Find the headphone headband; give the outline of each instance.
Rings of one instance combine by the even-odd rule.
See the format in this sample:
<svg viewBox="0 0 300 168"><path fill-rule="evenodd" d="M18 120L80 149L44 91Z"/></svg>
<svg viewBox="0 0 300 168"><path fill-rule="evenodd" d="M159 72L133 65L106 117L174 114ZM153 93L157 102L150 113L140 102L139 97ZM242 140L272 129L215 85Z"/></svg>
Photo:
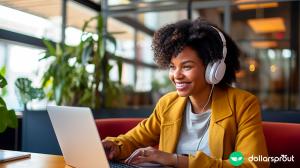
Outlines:
<svg viewBox="0 0 300 168"><path fill-rule="evenodd" d="M226 55L227 55L227 51L226 40L223 34L220 30L213 26L210 26L217 31L221 39L223 46L222 52L223 58L220 60L225 61Z"/></svg>
<svg viewBox="0 0 300 168"><path fill-rule="evenodd" d="M222 32L215 27L211 26L211 27L217 31L220 37L223 44L223 48L222 53L223 54L221 59L215 62L211 62L207 65L205 75L206 81L210 84L214 84L212 85L219 83L222 79L225 73L226 69L225 59L227 54L226 40Z"/></svg>

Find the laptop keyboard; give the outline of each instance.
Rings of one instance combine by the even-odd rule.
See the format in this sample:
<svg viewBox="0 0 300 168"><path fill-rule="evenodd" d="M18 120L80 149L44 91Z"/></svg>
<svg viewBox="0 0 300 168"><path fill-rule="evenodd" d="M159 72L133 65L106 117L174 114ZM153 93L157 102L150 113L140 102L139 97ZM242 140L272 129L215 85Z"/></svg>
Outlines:
<svg viewBox="0 0 300 168"><path fill-rule="evenodd" d="M129 165L124 163L112 161L109 161L110 168L139 168L137 166Z"/></svg>

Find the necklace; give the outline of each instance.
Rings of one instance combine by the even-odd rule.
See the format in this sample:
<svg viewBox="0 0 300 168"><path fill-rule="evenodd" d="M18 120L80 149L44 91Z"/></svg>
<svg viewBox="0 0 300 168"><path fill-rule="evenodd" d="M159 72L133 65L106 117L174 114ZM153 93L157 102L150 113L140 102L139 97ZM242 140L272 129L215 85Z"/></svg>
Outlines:
<svg viewBox="0 0 300 168"><path fill-rule="evenodd" d="M202 143L202 141L205 135L208 130L209 124L210 124L211 116L212 111L211 111L207 120L205 124L204 131L203 135L201 137L197 146L196 151L198 151L201 143ZM202 113L203 111L206 107L210 101L214 87L214 84L213 84L211 89L210 92L208 99L206 103L203 107L201 111Z"/></svg>
<svg viewBox="0 0 300 168"><path fill-rule="evenodd" d="M198 151L201 143L205 135L208 130L211 118L211 114L210 114L208 119L207 120L205 124L204 132L200 139L196 149L196 151Z"/></svg>

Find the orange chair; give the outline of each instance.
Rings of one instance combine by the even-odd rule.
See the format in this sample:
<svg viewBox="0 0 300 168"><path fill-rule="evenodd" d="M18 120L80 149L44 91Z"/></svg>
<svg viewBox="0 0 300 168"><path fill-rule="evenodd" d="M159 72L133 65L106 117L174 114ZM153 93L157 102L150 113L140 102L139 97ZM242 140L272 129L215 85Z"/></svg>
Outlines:
<svg viewBox="0 0 300 168"><path fill-rule="evenodd" d="M271 163L271 167L292 167L299 168L300 166L300 124L285 123L273 122L263 122L263 128L266 141L268 149L269 157L281 157L281 155L285 155L289 156L293 155L295 162L291 163L283 162ZM102 139L108 136L117 136L120 134L124 134L131 129L136 126L139 122L143 120L143 118L112 118L108 119L96 119L96 124L100 135Z"/></svg>

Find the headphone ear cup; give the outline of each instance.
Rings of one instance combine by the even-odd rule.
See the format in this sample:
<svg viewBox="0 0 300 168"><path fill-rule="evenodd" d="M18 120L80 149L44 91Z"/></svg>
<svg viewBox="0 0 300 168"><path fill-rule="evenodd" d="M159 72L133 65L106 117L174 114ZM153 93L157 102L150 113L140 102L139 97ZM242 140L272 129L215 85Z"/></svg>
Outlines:
<svg viewBox="0 0 300 168"><path fill-rule="evenodd" d="M214 63L209 63L206 68L205 73L205 78L207 83L212 84L212 79L211 72L213 64Z"/></svg>
<svg viewBox="0 0 300 168"><path fill-rule="evenodd" d="M226 64L222 61L219 62L211 63L208 64L206 69L205 76L207 83L211 84L215 84L219 83L222 79L225 73L226 68Z"/></svg>
<svg viewBox="0 0 300 168"><path fill-rule="evenodd" d="M216 70L214 74L214 78L216 83L215 84L220 82L224 76L225 75L226 67L226 63L225 65L224 61L221 61L216 68Z"/></svg>

